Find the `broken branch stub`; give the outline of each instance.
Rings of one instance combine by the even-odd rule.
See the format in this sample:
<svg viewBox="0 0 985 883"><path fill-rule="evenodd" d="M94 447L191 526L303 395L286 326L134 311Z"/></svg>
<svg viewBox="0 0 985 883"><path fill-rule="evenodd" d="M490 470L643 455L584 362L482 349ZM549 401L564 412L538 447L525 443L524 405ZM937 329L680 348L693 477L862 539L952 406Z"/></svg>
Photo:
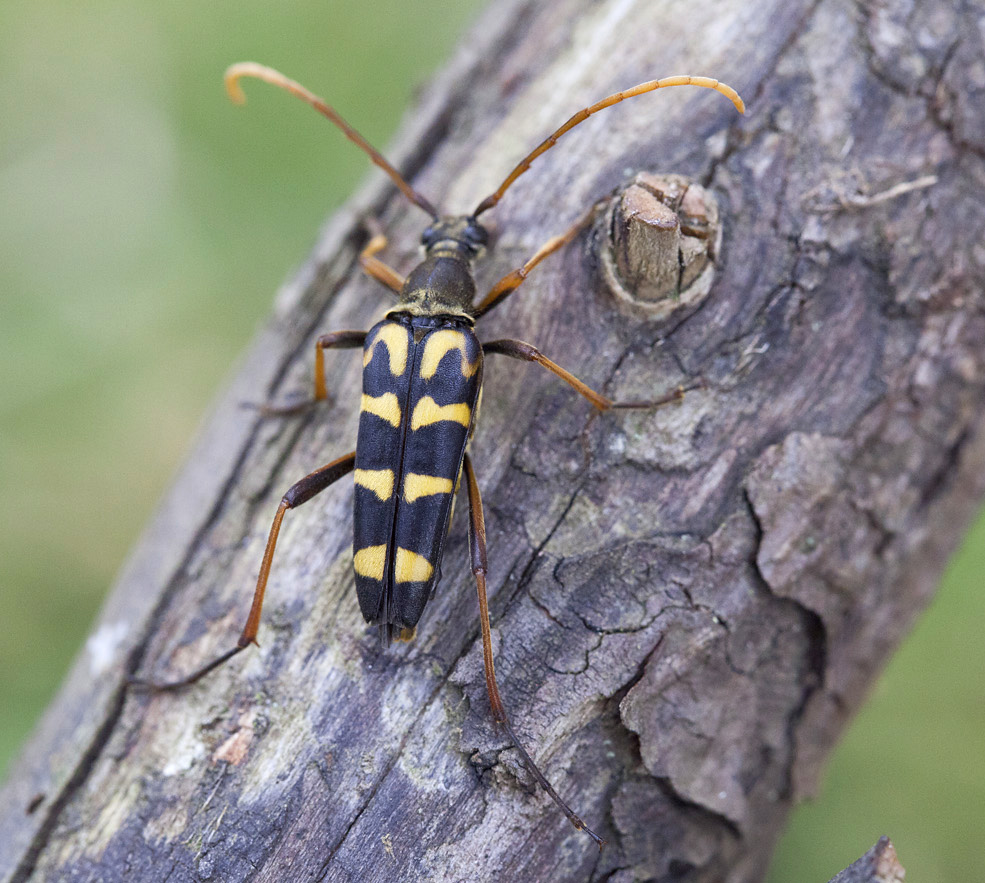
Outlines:
<svg viewBox="0 0 985 883"><path fill-rule="evenodd" d="M613 200L605 217L609 237L601 254L604 277L620 308L637 318L661 319L682 308L695 305L709 293L714 276L716 258L720 251L722 230L718 205L713 193L682 175L641 172Z"/></svg>

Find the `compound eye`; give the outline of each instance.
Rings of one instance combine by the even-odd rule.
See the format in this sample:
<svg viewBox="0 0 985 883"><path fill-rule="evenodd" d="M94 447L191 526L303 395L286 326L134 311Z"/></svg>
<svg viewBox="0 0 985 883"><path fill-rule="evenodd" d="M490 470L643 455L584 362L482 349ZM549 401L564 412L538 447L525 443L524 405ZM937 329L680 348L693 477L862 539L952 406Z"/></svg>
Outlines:
<svg viewBox="0 0 985 883"><path fill-rule="evenodd" d="M421 244L425 247L429 246L434 241L435 233L436 233L434 225L429 225L423 232L421 236Z"/></svg>
<svg viewBox="0 0 985 883"><path fill-rule="evenodd" d="M470 245L477 249L484 248L488 243L488 234L485 228L477 223L473 222L466 229L466 237Z"/></svg>

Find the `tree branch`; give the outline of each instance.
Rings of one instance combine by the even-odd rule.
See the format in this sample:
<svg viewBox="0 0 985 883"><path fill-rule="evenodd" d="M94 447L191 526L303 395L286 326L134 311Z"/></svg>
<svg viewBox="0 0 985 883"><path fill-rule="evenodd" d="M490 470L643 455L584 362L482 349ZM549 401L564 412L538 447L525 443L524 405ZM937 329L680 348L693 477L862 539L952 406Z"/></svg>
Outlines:
<svg viewBox="0 0 985 883"><path fill-rule="evenodd" d="M894 847L888 837L882 837L869 851L850 866L835 876L829 883L902 883L906 874L898 860Z"/></svg>
<svg viewBox="0 0 985 883"><path fill-rule="evenodd" d="M106 605L92 638L1 794L0 877L9 881L101 878L263 880L759 880L790 806L813 790L825 758L884 662L923 607L985 492L985 168L977 86L963 74L984 56L971 10L956 2L935 5L935 27L886 29L903 4L860 5L846 0L692 3L685 23L660 4L614 0L495 4L415 112L390 157L420 191L451 212L476 204L526 151L577 108L641 80L682 71L715 76L737 87L750 107L742 122L720 95L680 89L638 98L593 118L534 164L492 212L499 239L479 278L486 288L639 171L689 176L716 196L724 230L708 292L660 318L628 315L604 281L609 230L598 225L538 267L516 297L478 326L483 339L521 336L614 400L641 400L702 380L677 407L600 415L546 371L490 363L473 455L486 506L493 635L502 689L516 729L556 788L611 842L601 856L531 784L513 749L489 720L464 522L452 525L441 583L413 643L382 652L357 613L351 567L351 490L340 485L286 518L256 652L252 649L187 692L167 696L127 693L128 675L179 676L236 642L276 501L291 482L353 447L361 367L346 352L326 355L334 403L301 421L261 420L238 405L309 389L314 338L331 329L368 327L387 299L357 269L365 216L381 217L392 243L385 258L402 273L412 265L423 218L376 177L328 227L309 263L288 287Z"/></svg>

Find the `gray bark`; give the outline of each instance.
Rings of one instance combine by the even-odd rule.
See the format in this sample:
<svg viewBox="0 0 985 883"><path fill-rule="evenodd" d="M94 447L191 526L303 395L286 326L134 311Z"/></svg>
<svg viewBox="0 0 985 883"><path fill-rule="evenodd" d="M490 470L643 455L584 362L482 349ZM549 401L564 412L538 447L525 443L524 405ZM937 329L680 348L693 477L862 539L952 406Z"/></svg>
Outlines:
<svg viewBox="0 0 985 883"><path fill-rule="evenodd" d="M261 421L237 404L309 389L313 338L328 329L369 327L386 299L355 265L363 216L382 216L392 241L386 258L404 272L412 264L423 217L376 178L327 228L309 263L287 288L109 599L88 645L14 770L0 801L0 877L4 880L628 880L757 881L790 808L814 788L823 762L884 662L931 596L943 567L985 494L985 132L982 33L968 4L783 0L687 3L687 13L638 0L497 3L411 115L392 157L431 199L454 211L475 205L538 139L575 109L643 79L682 72L713 75L739 88L750 108L741 121L723 98L698 89L653 94L603 112L539 160L493 212L499 241L479 276L488 285L638 171L685 174L717 194L725 230L708 298L661 321L632 318L615 308L598 266L606 235L598 228L537 269L520 293L480 325L480 336L525 338L613 398L641 398L702 377L706 386L661 412L599 415L547 372L490 359L474 455L486 504L494 637L501 686L516 728L554 785L610 842L601 856L531 784L514 751L489 720L462 511L446 545L443 580L413 643L382 652L357 613L350 562L351 490L347 482L287 516L257 650L248 652L185 694L148 696L125 690L127 674L179 675L233 644L243 621L270 519L282 492L299 477L352 448L358 415L359 359L344 351L327 357L336 401L307 420Z"/></svg>
<svg viewBox="0 0 985 883"><path fill-rule="evenodd" d="M882 837L868 852L847 868L832 879L829 883L902 883L906 874L899 861L892 843L887 837Z"/></svg>

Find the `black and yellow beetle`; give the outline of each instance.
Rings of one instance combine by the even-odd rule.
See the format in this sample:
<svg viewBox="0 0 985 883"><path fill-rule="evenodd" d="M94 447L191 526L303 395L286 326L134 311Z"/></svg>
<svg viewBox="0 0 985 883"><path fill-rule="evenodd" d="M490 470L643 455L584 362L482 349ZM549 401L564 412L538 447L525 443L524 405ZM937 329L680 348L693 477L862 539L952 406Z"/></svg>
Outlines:
<svg viewBox="0 0 985 883"><path fill-rule="evenodd" d="M520 162L497 189L469 215L443 216L323 100L273 69L251 62L235 64L226 71L226 89L237 104L245 100L238 81L244 76L258 78L292 92L331 120L381 168L409 200L429 214L434 222L421 235L425 258L405 279L375 256L387 245L383 234L374 234L359 257L363 270L399 295L399 302L370 331L343 331L322 335L316 343L313 401L299 407L263 407L265 415L293 414L327 397L324 369L325 348L363 348L363 387L356 449L298 481L283 497L271 527L248 620L235 647L183 679L165 683L134 680L136 684L158 689L176 689L194 682L255 642L267 580L283 516L352 471L355 483L353 559L360 610L367 622L378 625L383 641L411 637L437 581L455 493L464 472L470 511L470 556L479 599L485 677L493 716L509 735L527 767L576 828L589 834L601 848L604 842L560 798L514 735L497 687L493 662L485 581L487 567L484 522L479 488L467 450L474 428L481 391L484 355L497 353L540 364L565 381L600 409L655 407L681 398L683 389L646 402L614 402L597 393L528 344L513 339L480 343L474 332L475 321L517 289L534 266L573 239L593 219L592 210L565 234L550 239L522 266L502 278L478 303L472 265L484 253L488 234L477 218L499 202L508 187L566 132L598 111L633 96L670 86L693 85L717 90L744 112L742 100L733 89L711 78L680 76L647 82L610 96L575 114Z"/></svg>

